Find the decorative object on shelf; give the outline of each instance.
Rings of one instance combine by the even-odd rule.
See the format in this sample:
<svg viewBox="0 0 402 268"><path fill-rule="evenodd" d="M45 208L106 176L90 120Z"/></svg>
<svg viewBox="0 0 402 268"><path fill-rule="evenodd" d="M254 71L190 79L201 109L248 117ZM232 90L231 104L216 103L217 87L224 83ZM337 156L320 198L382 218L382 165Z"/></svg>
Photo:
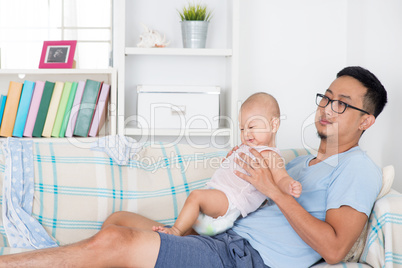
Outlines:
<svg viewBox="0 0 402 268"><path fill-rule="evenodd" d="M193 4L189 3L188 6L183 7L182 11L178 11L181 18L181 24L183 44L183 48L205 48L208 28L209 22L212 17L212 12L208 10L206 5L197 4Z"/></svg>
<svg viewBox="0 0 402 268"><path fill-rule="evenodd" d="M170 42L166 42L166 39L164 34L162 39L162 35L159 32L155 30L149 29L146 25L142 24L144 28L144 32L140 35L140 41L137 45L137 47L144 48L150 48L157 47L162 48L168 46Z"/></svg>
<svg viewBox="0 0 402 268"><path fill-rule="evenodd" d="M74 55L76 47L77 41L75 40L63 40L61 41L44 41L41 57L39 65L39 68L73 68L74 60Z"/></svg>

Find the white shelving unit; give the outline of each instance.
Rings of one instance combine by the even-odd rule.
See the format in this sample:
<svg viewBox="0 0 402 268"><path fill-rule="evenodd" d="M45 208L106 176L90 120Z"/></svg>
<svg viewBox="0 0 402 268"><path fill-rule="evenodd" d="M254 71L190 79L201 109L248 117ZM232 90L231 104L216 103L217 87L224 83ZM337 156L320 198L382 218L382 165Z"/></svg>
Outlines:
<svg viewBox="0 0 402 268"><path fill-rule="evenodd" d="M232 49L194 49L172 48L165 48L161 49L149 48L127 47L126 46L125 51L125 55L155 55L178 56L217 56L232 57Z"/></svg>
<svg viewBox="0 0 402 268"><path fill-rule="evenodd" d="M182 49L180 26L176 8L188 4L186 0L164 1L158 9L163 10L164 14L157 13L153 4L146 0L127 1L114 1L114 42L114 66L118 71L118 100L117 123L118 133L133 136L145 136L174 137L180 135L195 137L221 137L226 138L228 145L233 146L237 141L238 132L237 128L238 75L239 17L239 0L207 1L208 6L214 5L214 14L208 30L207 49ZM145 84L158 85L192 85L212 85L221 87L220 106L220 116L224 117L221 121L219 129L141 129L134 123L137 114L136 105L137 99L136 86ZM140 48L136 47L141 31L141 23L155 25L164 26L161 32L166 32L175 39L167 48ZM171 16L177 16L177 18L163 17L171 11ZM208 39L212 39L209 44Z"/></svg>
<svg viewBox="0 0 402 268"><path fill-rule="evenodd" d="M0 94L6 95L7 94L10 81L21 82L22 84L25 80L36 81L49 81L53 82L60 81L65 82L67 81L72 82L85 81L86 79L90 79L98 81L102 81L111 85L111 89L109 101L108 116L103 130L100 132L113 135L117 133L117 111L116 107L117 95L117 73L115 69L112 68L108 69L25 69L12 70L10 69L0 69Z"/></svg>

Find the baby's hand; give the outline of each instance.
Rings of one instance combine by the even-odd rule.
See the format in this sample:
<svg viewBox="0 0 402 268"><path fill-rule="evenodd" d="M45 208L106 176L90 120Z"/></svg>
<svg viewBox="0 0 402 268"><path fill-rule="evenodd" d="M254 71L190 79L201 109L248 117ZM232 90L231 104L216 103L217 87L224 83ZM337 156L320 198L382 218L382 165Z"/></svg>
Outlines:
<svg viewBox="0 0 402 268"><path fill-rule="evenodd" d="M289 185L289 194L297 198L300 197L302 190L302 184L301 186L300 182L293 180Z"/></svg>

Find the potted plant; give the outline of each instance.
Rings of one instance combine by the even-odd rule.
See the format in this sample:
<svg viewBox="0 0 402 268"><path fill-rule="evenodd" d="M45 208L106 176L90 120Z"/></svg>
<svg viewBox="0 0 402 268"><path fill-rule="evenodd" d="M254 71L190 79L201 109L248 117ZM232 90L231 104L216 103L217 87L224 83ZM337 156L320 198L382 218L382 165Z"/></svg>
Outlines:
<svg viewBox="0 0 402 268"><path fill-rule="evenodd" d="M178 11L181 19L181 25L183 41L183 48L205 48L208 26L209 22L212 17L212 12L208 9L206 5L197 4L193 4L189 3L188 5L183 7L181 11Z"/></svg>

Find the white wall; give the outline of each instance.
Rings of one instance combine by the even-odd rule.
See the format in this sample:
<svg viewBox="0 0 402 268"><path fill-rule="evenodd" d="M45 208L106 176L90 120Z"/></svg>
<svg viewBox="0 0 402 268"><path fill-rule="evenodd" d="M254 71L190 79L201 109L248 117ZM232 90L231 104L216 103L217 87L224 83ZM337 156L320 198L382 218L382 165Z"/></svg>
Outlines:
<svg viewBox="0 0 402 268"><path fill-rule="evenodd" d="M402 159L399 154L402 150L402 146L398 136L402 129L400 123L401 105L397 103L402 100L402 94L401 90L402 82L402 77L401 73L402 67L402 2L397 0L376 0L362 1L354 0L350 2L348 18L350 23L350 31L348 35L348 65L360 64L373 71L382 82L388 92L388 104L372 129L364 134L361 144L368 152L371 157L380 165L386 165L390 164L394 165L396 172L394 186L397 190L402 191Z"/></svg>
<svg viewBox="0 0 402 268"><path fill-rule="evenodd" d="M397 155L402 149L398 139L398 134L401 130L400 117L394 116L401 113L397 104L402 98L399 88L402 84L402 77L399 73L402 68L402 2L398 0L369 0L365 1L355 0L350 1L344 0L286 0L282 1L264 0L241 1L240 16L240 90L239 97L243 100L253 92L262 91L270 92L277 98L282 110L283 118L278 138L278 147L285 148L306 146L317 147L318 143L311 117L316 108L314 103L315 93L324 91L335 78L336 73L345 66L359 65L369 69L381 80L388 92L389 102L383 113L379 116L375 125L363 135L360 145L380 167L393 163L397 172L393 187L402 192L402 182L397 174L402 174L402 158Z"/></svg>

